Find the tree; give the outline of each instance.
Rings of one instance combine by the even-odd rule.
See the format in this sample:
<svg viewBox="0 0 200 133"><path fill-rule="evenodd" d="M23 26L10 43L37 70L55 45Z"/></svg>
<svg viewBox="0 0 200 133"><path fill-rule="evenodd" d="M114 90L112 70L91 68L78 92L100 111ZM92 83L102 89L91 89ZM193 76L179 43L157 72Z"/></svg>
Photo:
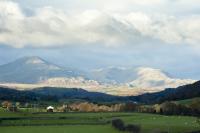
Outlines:
<svg viewBox="0 0 200 133"><path fill-rule="evenodd" d="M125 129L124 122L120 119L114 119L116 120L112 120L112 126L117 129L121 131L124 131Z"/></svg>
<svg viewBox="0 0 200 133"><path fill-rule="evenodd" d="M138 125L137 125L130 124L126 126L126 131L130 132L131 133L140 133L141 129L142 128Z"/></svg>
<svg viewBox="0 0 200 133"><path fill-rule="evenodd" d="M12 105L12 103L8 101L3 101L2 103L2 107L5 108L11 107Z"/></svg>
<svg viewBox="0 0 200 133"><path fill-rule="evenodd" d="M129 102L131 103L126 103L124 107L124 111L136 111L136 110L138 106L137 104L133 103Z"/></svg>
<svg viewBox="0 0 200 133"><path fill-rule="evenodd" d="M173 102L167 102L169 101L162 103L161 106L161 110L163 111L159 111L162 113L166 115L169 115L178 114L178 108L177 104L176 104Z"/></svg>
<svg viewBox="0 0 200 133"><path fill-rule="evenodd" d="M194 115L197 115L198 114L199 116L200 112L200 99L195 99L195 101L194 99L190 105L190 109L191 108Z"/></svg>
<svg viewBox="0 0 200 133"><path fill-rule="evenodd" d="M90 103L86 102L79 104L79 111L85 112L89 112L93 111L92 106Z"/></svg>
<svg viewBox="0 0 200 133"><path fill-rule="evenodd" d="M15 104L17 108L18 106L18 109L21 105L21 103L20 102L16 102Z"/></svg>

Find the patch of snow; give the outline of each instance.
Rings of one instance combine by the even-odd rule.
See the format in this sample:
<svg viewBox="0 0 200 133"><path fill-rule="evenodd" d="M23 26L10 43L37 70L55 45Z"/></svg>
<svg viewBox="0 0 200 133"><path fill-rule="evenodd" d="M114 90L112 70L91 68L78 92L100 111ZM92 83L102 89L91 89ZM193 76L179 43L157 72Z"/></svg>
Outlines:
<svg viewBox="0 0 200 133"><path fill-rule="evenodd" d="M42 60L38 58L31 58L27 60L26 63L27 64L42 64L46 63Z"/></svg>
<svg viewBox="0 0 200 133"><path fill-rule="evenodd" d="M158 91L162 90L166 88L176 88L176 87L192 83L193 83L197 80L185 79L177 79L171 78L168 76L163 72L159 69L156 69L144 67L141 67L137 69L137 73L138 77L133 81L129 83L128 82L128 86L132 87L147 88L153 88L158 90Z"/></svg>

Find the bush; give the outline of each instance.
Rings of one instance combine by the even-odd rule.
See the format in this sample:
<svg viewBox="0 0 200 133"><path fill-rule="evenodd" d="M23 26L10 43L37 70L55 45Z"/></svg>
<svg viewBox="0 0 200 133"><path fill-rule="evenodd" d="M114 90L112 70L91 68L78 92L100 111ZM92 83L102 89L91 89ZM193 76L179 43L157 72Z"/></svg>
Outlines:
<svg viewBox="0 0 200 133"><path fill-rule="evenodd" d="M138 125L129 124L129 126L128 124L125 128L125 130L130 132L131 133L140 133L141 127Z"/></svg>
<svg viewBox="0 0 200 133"><path fill-rule="evenodd" d="M114 119L116 120L112 120L112 126L117 129L121 131L124 131L125 129L124 122L120 119Z"/></svg>
<svg viewBox="0 0 200 133"><path fill-rule="evenodd" d="M132 133L140 133L141 129L142 128L138 125L130 124L126 126L125 126L124 122L120 119L114 119L116 120L112 120L112 126L118 130L121 131L126 131Z"/></svg>

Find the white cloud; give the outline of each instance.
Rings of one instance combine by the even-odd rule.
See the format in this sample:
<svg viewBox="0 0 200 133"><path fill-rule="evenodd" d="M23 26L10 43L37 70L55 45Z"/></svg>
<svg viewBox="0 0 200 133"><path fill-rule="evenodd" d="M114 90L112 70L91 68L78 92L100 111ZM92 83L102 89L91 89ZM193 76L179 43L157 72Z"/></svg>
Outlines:
<svg viewBox="0 0 200 133"><path fill-rule="evenodd" d="M92 44L97 43L112 46L123 44L138 44L142 42L148 42L155 39L167 43L182 44L180 43L197 44L200 40L199 33L200 35L200 15L191 15L182 17L178 17L171 15L165 15L160 13L156 13L134 12L123 13L115 11L89 10L72 14L67 13L62 10L51 7L46 7L35 9L32 16L26 16L18 4L10 1L0 1L0 42L14 47L52 47L76 44ZM139 2L134 0L129 0L128 3L130 2L142 5L154 5L144 0ZM153 0L153 4L163 4L166 0L162 1L158 0Z"/></svg>

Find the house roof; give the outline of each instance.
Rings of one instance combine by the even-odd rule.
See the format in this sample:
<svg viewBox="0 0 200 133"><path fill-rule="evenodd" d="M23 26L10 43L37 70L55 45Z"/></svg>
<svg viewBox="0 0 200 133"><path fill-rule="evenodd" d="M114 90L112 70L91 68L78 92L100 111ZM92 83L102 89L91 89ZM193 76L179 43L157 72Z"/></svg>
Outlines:
<svg viewBox="0 0 200 133"><path fill-rule="evenodd" d="M54 107L50 106L49 107L48 105L47 110L52 109L54 109Z"/></svg>

